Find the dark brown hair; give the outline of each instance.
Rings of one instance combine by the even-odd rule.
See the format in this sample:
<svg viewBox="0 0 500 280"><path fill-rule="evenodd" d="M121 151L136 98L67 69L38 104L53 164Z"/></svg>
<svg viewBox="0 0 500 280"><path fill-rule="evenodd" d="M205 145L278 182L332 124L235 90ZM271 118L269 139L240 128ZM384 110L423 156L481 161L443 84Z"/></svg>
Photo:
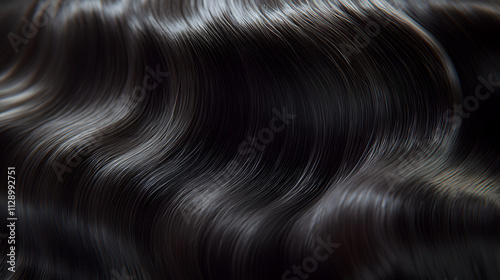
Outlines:
<svg viewBox="0 0 500 280"><path fill-rule="evenodd" d="M41 0L4 2L0 11L0 90L0 142L1 184L7 183L7 167L15 167L15 189L0 191L0 221L7 221L7 200L16 196L15 273L9 255L11 244L2 241L1 279L292 279L458 279L500 279L500 93L500 3L495 1L255 0Z"/></svg>

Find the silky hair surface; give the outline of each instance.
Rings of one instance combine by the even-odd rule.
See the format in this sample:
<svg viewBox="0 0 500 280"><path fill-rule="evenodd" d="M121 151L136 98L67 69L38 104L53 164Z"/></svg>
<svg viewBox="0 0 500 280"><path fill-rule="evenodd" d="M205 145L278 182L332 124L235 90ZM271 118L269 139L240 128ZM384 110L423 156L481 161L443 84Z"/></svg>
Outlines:
<svg viewBox="0 0 500 280"><path fill-rule="evenodd" d="M0 140L2 175L10 166L16 169L16 272L8 271L8 242L3 243L0 279L369 279L500 279L500 74L500 3L495 1L271 0L42 0L4 2L0 14ZM7 221L7 187L0 194L1 222Z"/></svg>

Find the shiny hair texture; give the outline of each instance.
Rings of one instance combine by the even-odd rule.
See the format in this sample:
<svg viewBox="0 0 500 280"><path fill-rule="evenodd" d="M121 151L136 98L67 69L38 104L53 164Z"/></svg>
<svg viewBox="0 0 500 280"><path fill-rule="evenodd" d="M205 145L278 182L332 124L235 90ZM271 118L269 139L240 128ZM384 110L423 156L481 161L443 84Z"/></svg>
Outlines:
<svg viewBox="0 0 500 280"><path fill-rule="evenodd" d="M15 167L15 272L10 271L9 244L3 238L0 279L239 279L344 279L348 280L407 279L500 279L500 1L365 0L15 0L0 4L0 71L1 233L7 231L7 169Z"/></svg>

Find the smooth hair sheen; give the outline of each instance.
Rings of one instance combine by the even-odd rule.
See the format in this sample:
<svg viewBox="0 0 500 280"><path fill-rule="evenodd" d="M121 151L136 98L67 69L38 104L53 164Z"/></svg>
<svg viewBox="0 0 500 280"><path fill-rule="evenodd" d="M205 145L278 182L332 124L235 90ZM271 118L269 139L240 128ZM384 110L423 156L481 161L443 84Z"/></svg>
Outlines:
<svg viewBox="0 0 500 280"><path fill-rule="evenodd" d="M364 280L434 279L439 280L500 279L500 1L453 0L9 0L0 4L0 222L2 234L7 230L7 169L15 166L16 229L15 234L15 272L8 270L10 242L1 238L0 279L48 279L285 280L319 279Z"/></svg>

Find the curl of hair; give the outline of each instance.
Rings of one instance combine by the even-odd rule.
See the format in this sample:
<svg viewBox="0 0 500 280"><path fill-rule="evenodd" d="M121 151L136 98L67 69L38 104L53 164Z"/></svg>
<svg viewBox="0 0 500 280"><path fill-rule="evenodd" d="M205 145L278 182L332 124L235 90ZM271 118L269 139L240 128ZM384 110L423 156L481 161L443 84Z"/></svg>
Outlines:
<svg viewBox="0 0 500 280"><path fill-rule="evenodd" d="M26 0L3 3L0 14L0 144L2 175L9 166L16 167L16 272L12 274L5 252L1 264L0 279L395 279L500 279L500 36L500 3L496 1L330 0ZM1 222L7 221L7 191L0 192ZM6 252L11 245L0 243Z"/></svg>

